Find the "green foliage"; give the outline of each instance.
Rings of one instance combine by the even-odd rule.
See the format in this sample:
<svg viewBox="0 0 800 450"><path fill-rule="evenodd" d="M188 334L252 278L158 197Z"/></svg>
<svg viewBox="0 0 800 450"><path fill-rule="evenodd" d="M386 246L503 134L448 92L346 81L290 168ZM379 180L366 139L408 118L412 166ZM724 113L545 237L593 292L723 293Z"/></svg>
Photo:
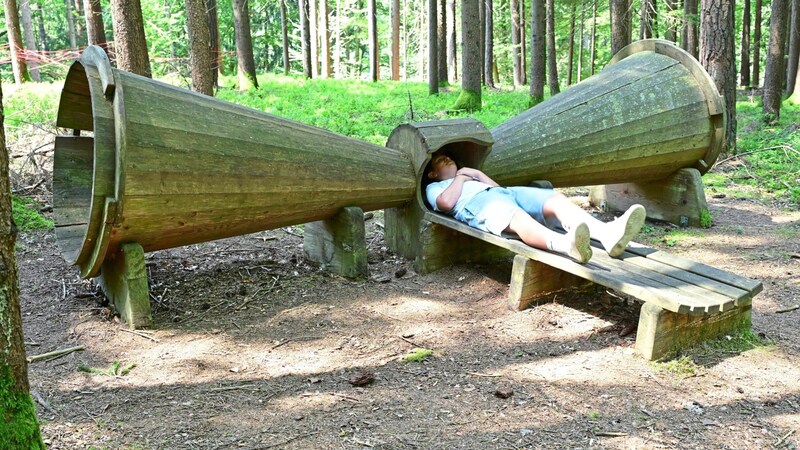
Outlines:
<svg viewBox="0 0 800 450"><path fill-rule="evenodd" d="M700 345L699 350L703 353L741 353L752 349L769 347L774 345L774 341L765 337L761 337L755 333L748 327L738 332L730 335L725 335L713 340L707 341Z"/></svg>
<svg viewBox="0 0 800 450"><path fill-rule="evenodd" d="M34 407L33 400L29 394L17 391L11 376L11 369L7 365L0 367L0 414L2 418L0 422L0 448L10 450L20 450L47 449L42 441L40 430Z"/></svg>
<svg viewBox="0 0 800 450"><path fill-rule="evenodd" d="M17 227L21 231L29 231L39 229L50 229L54 226L52 221L43 217L39 212L34 201L22 197L12 196L12 212L14 221Z"/></svg>
<svg viewBox="0 0 800 450"><path fill-rule="evenodd" d="M433 355L433 350L418 348L403 357L404 362L421 362Z"/></svg>
<svg viewBox="0 0 800 450"><path fill-rule="evenodd" d="M707 209L703 209L705 210L701 211L700 218L700 226L703 228L710 228L712 224L712 217L710 213Z"/></svg>
<svg viewBox="0 0 800 450"><path fill-rule="evenodd" d="M451 109L454 111L462 111L471 112L480 110L482 108L481 93L467 89L462 89L460 94Z"/></svg>
<svg viewBox="0 0 800 450"><path fill-rule="evenodd" d="M4 86L4 95L3 102L5 109L5 124L8 128L12 128L30 124L44 125L49 124L55 124L60 94L63 85L62 81L55 83L27 83L20 86Z"/></svg>
<svg viewBox="0 0 800 450"><path fill-rule="evenodd" d="M116 377L120 377L128 375L132 369L136 368L136 363L129 364L123 367L120 362L115 360L111 364L107 369L102 369L94 368L81 364L77 366L77 371L92 374Z"/></svg>
<svg viewBox="0 0 800 450"><path fill-rule="evenodd" d="M671 373L676 376L684 378L696 375L698 368L697 364L688 356L682 356L682 357L666 361L661 361L653 362L653 367L657 370Z"/></svg>

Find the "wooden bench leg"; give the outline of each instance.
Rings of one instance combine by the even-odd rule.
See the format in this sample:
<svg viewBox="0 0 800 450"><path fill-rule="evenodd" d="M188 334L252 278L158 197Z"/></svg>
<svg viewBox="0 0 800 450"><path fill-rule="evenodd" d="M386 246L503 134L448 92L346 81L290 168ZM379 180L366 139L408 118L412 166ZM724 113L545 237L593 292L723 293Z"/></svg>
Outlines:
<svg viewBox="0 0 800 450"><path fill-rule="evenodd" d="M149 294L149 288L143 248L137 243L122 244L118 252L103 262L99 279L100 284L106 295L114 304L122 319L132 329L149 326L151 321L151 310Z"/></svg>
<svg viewBox="0 0 800 450"><path fill-rule="evenodd" d="M645 303L641 309L636 339L636 349L648 360L668 359L675 356L682 350L709 339L741 330L750 328L752 307L748 305L737 307L724 312L710 315L694 316L674 313L649 303Z"/></svg>
<svg viewBox="0 0 800 450"><path fill-rule="evenodd" d="M608 211L624 211L632 205L638 203L644 205L647 211L648 218L662 220L681 226L709 227L710 223L710 217L700 173L697 169L686 168L680 169L664 180L642 183L628 183L598 186L593 186L590 190L589 201L594 205Z"/></svg>
<svg viewBox="0 0 800 450"><path fill-rule="evenodd" d="M306 256L313 261L340 275L351 278L368 275L367 251L365 237L364 212L358 207L346 207L330 219L306 224L304 228L304 240L303 245Z"/></svg>
<svg viewBox="0 0 800 450"><path fill-rule="evenodd" d="M518 311L524 310L537 300L561 291L585 286L592 283L574 275L540 262L528 258L521 255L515 255L513 263L509 293L507 304L510 309Z"/></svg>
<svg viewBox="0 0 800 450"><path fill-rule="evenodd" d="M502 260L508 261L511 254L508 250L467 235L461 232L439 224L422 219L419 224L418 250L414 265L415 271L422 274L432 272L456 264L486 264Z"/></svg>

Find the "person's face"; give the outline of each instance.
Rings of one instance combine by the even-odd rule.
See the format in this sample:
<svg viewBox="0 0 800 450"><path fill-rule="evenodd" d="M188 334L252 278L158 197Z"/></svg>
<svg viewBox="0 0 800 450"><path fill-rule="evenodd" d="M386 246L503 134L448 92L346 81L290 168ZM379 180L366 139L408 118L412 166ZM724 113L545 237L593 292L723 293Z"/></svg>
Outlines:
<svg viewBox="0 0 800 450"><path fill-rule="evenodd" d="M432 158L431 170L428 174L430 178L440 181L449 179L455 177L458 169L456 164L448 155L440 155Z"/></svg>

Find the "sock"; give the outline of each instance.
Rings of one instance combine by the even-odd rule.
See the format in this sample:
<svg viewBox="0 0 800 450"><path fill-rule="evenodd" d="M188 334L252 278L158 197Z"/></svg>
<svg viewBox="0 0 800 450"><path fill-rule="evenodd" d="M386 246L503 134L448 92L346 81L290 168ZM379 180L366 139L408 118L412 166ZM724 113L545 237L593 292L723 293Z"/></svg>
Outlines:
<svg viewBox="0 0 800 450"><path fill-rule="evenodd" d="M580 223L569 230L566 235L555 238L548 241L548 248L553 251L567 255L582 263L588 262L592 255L592 251L590 245L589 227L584 223Z"/></svg>
<svg viewBox="0 0 800 450"><path fill-rule="evenodd" d="M610 256L615 257L620 256L625 250L631 239L638 234L644 224L646 217L646 210L642 205L636 204L628 209L623 215L613 221L606 224L600 232L592 235L600 241L604 248Z"/></svg>

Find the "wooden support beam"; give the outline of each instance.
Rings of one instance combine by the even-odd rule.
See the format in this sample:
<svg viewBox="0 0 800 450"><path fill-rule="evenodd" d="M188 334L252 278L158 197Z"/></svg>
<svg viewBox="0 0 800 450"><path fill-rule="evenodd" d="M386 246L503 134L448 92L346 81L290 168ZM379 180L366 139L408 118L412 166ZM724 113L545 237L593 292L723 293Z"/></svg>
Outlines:
<svg viewBox="0 0 800 450"><path fill-rule="evenodd" d="M710 225L710 218L704 190L699 171L691 167L678 170L668 177L660 181L616 184L595 186L591 187L589 197L590 203L606 211L618 212L625 211L629 206L638 203L646 207L648 218L666 221L677 225L684 226L706 227Z"/></svg>
<svg viewBox="0 0 800 450"><path fill-rule="evenodd" d="M362 208L352 207L345 207L330 219L308 223L304 229L304 250L307 257L311 260L340 275L351 278L368 275L367 251L365 237L364 214Z"/></svg>
<svg viewBox="0 0 800 450"><path fill-rule="evenodd" d="M420 274L429 273L451 265L467 263L472 264L485 264L495 262L499 260L509 260L512 254L507 250L470 236L449 227L423 219L419 224L419 246L414 265L415 270Z"/></svg>
<svg viewBox="0 0 800 450"><path fill-rule="evenodd" d="M675 356L682 350L709 339L740 330L750 328L752 308L750 304L737 307L721 313L696 316L674 313L663 309L651 303L645 303L641 309L636 339L636 347L645 359L650 360L667 359Z"/></svg>
<svg viewBox="0 0 800 450"><path fill-rule="evenodd" d="M585 287L592 284L591 282L541 262L530 259L521 255L515 255L512 269L511 280L507 302L508 307L513 310L520 311L525 309L538 300L543 300L558 292Z"/></svg>
<svg viewBox="0 0 800 450"><path fill-rule="evenodd" d="M100 284L106 295L114 304L122 319L132 329L150 326L151 320L151 311L149 295L149 288L143 248L137 243L127 243L121 245L120 249L110 258L106 258L103 262L99 279Z"/></svg>

